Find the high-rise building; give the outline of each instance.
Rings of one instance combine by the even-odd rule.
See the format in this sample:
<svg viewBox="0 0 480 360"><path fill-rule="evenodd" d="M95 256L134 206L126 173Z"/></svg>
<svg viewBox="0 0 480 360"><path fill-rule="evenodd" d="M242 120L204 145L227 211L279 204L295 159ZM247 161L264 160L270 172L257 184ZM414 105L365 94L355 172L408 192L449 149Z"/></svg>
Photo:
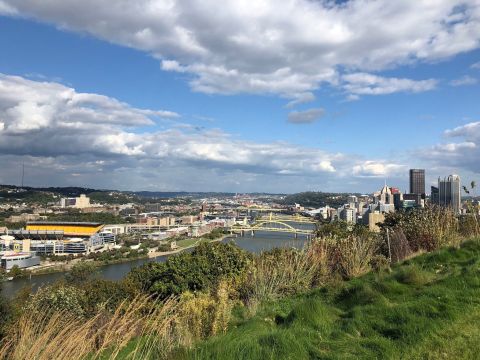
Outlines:
<svg viewBox="0 0 480 360"><path fill-rule="evenodd" d="M431 186L431 195L430 200L432 204L439 204L439 188L434 186Z"/></svg>
<svg viewBox="0 0 480 360"><path fill-rule="evenodd" d="M374 193L375 203L384 204L394 204L394 198L390 187L388 187L385 183L385 185L381 190Z"/></svg>
<svg viewBox="0 0 480 360"><path fill-rule="evenodd" d="M423 169L410 169L410 193L413 194L417 194L424 195L425 193L425 170Z"/></svg>
<svg viewBox="0 0 480 360"><path fill-rule="evenodd" d="M90 198L88 198L85 194L81 194L80 196L75 198L75 208L77 208L82 209L90 206Z"/></svg>
<svg viewBox="0 0 480 360"><path fill-rule="evenodd" d="M438 179L438 190L439 192L438 197L438 201L439 205L444 206L451 207L457 214L460 210L461 204L461 192L460 177L457 175L451 175L447 177L449 178Z"/></svg>

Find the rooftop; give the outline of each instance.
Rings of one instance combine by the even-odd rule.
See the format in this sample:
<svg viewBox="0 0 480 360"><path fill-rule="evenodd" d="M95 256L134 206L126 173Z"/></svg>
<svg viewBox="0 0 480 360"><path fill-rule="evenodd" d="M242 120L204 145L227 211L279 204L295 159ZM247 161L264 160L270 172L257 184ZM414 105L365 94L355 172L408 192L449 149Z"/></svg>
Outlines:
<svg viewBox="0 0 480 360"><path fill-rule="evenodd" d="M61 225L82 226L92 226L96 227L104 225L102 223L94 222L79 222L59 221L30 221L26 223L28 224L26 225Z"/></svg>

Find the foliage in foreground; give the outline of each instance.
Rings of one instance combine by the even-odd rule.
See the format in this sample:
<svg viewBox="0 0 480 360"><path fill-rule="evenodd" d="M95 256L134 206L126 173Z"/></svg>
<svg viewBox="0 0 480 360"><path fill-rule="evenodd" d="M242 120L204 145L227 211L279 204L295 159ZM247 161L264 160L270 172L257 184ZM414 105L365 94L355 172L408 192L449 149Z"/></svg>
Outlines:
<svg viewBox="0 0 480 360"><path fill-rule="evenodd" d="M480 246L478 242L464 243L461 249L450 248L416 258L394 268L391 274L385 273L371 274L351 281L340 287L327 287L306 294L267 304L251 319L239 324L224 335L215 337L192 348L177 352L171 359L339 359L349 358L374 359L387 358L391 359L414 358L423 359L454 358L475 359L480 349L480 327L470 322L480 318Z"/></svg>
<svg viewBox="0 0 480 360"><path fill-rule="evenodd" d="M349 356L391 356L387 346L395 346L391 353L396 355L397 347L388 342L376 326L390 322L392 332L398 332L409 319L399 318L398 329L390 319L377 318L374 309L386 305L385 312L410 301L419 300L412 295L423 296L420 292L439 281L444 267L439 267L434 274L428 267L401 267L388 276L389 264L386 256L392 255L392 262L398 262L412 255L413 251L428 251L451 244L458 246L460 223L448 213L440 214L438 209L427 209L422 212L401 213L387 220L384 234L375 234L360 226L350 227L341 223L323 227L318 233L319 237L303 250L277 249L259 254L250 254L232 244L202 244L191 252L172 257L165 263L149 263L131 272L123 281L113 282L92 278L88 263L79 265L67 277L66 281L43 289L33 296L27 296L15 301L15 311L11 312L2 349L14 360L23 349L51 338L55 345L57 322L49 323L59 315L80 327L86 326L90 334L96 334L97 342L79 349L79 353L102 358L149 358L195 357L220 358L215 347L221 337L202 343L209 338L226 332L225 339L231 337L230 327L236 335L251 341L250 345L237 342L231 353L240 358L256 358L258 350L265 358L291 356L290 350L321 358L336 357L333 348L347 346L337 335L345 338L356 336L377 350L369 354L362 346ZM103 342L104 335L98 333L104 324L121 328L123 317L115 314L127 314L126 307L136 306L139 299L151 299L130 316L144 322L140 328L132 326L126 334L112 332L111 342ZM325 290L311 293L315 301L299 312L305 315L295 315L294 302L306 298L298 295L321 287ZM156 321L149 314L162 308L174 296L167 318ZM51 347L49 351L32 354L40 359L55 354L59 359L68 354ZM30 320L37 330L20 335L17 330ZM345 287L343 281L367 274L372 268L379 274L352 281ZM370 310L372 329L360 326ZM423 317L426 303L420 308L407 308ZM456 263L450 266L448 256L443 259L447 270L459 267ZM322 335L321 343L308 343L315 340L315 331ZM387 250L385 235L389 235L391 244ZM235 332L245 328L249 337ZM320 332L331 325L332 333ZM277 339L277 332L289 337ZM297 300L282 300L295 295ZM442 222L440 231L434 228ZM468 260L474 264L478 257ZM62 333L63 338L74 335ZM372 309L362 307L374 304ZM341 293L332 290L343 289Z"/></svg>

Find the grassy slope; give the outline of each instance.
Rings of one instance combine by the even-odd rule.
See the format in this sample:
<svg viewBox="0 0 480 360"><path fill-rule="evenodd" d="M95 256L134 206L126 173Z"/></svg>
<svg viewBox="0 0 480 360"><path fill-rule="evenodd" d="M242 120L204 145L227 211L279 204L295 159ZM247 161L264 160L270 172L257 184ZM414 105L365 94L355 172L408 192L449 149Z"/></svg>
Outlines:
<svg viewBox="0 0 480 360"><path fill-rule="evenodd" d="M212 359L374 359L443 359L474 359L480 352L480 244L468 242L460 250L445 249L435 253L420 256L394 268L392 273L380 275L372 274L351 281L336 289L320 289L307 294L268 304L252 319L239 322L225 334L201 343L194 349L177 353L171 358Z"/></svg>

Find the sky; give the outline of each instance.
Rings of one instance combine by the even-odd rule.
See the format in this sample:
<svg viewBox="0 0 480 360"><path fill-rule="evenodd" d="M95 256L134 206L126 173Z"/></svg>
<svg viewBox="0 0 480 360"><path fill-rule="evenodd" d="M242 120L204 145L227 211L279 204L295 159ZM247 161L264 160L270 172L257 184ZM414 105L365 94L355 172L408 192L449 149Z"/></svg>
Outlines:
<svg viewBox="0 0 480 360"><path fill-rule="evenodd" d="M0 0L0 184L20 184L23 163L25 166L25 186L80 186L124 190L262 192L287 193L303 191L372 192L387 184L408 191L408 168L426 168L427 194L438 178L459 173L464 183L479 179L480 167L480 0L459 1L319 0L199 1L185 0Z"/></svg>

